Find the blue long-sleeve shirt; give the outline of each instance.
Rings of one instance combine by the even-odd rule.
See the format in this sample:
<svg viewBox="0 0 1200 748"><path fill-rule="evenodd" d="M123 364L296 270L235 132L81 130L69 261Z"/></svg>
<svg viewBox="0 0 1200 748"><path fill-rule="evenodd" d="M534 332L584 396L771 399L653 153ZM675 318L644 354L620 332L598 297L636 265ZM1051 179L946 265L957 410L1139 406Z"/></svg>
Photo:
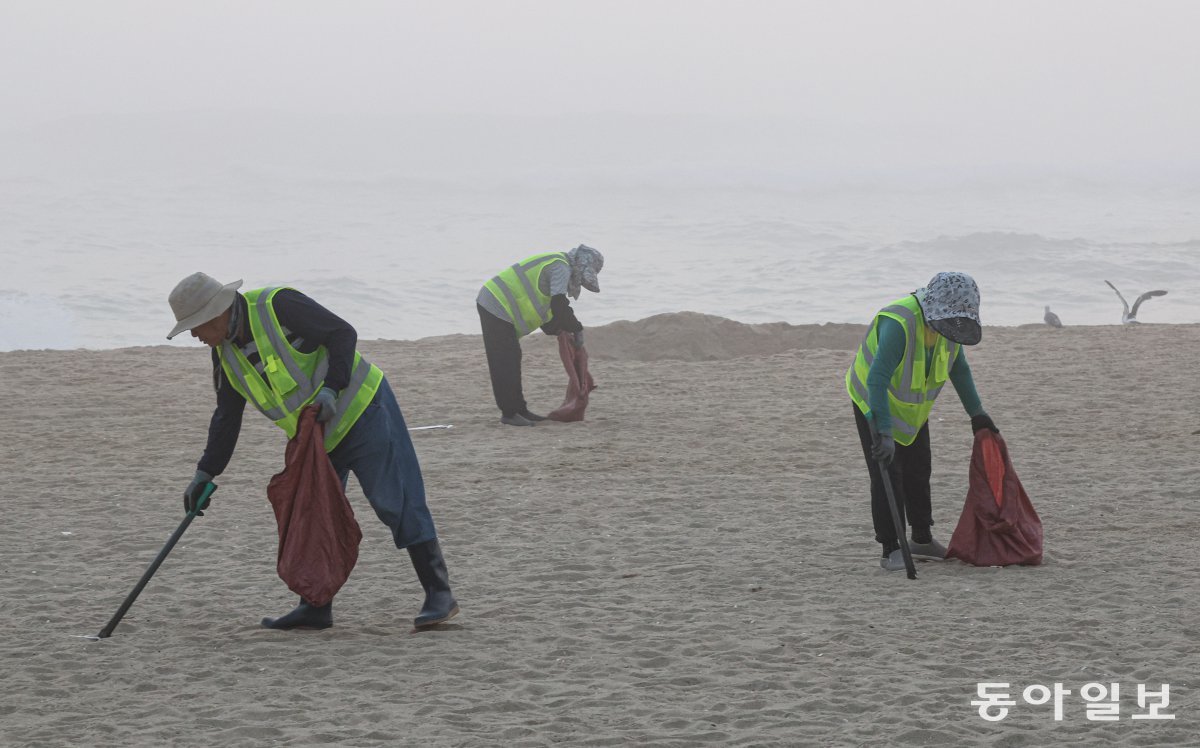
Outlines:
<svg viewBox="0 0 1200 748"><path fill-rule="evenodd" d="M895 370L902 361L906 346L906 337L903 324L889 317L882 317L879 322L877 332L878 347L867 377L867 403L877 429L882 433L889 433L892 425L888 393L888 387ZM964 348L960 350L949 372L949 377L968 415L972 417L984 413L980 399L974 384Z"/></svg>
<svg viewBox="0 0 1200 748"><path fill-rule="evenodd" d="M348 386L357 342L357 331L348 323L299 291L285 288L277 292L271 303L279 322L291 335L300 339L297 349L302 353L311 353L323 345L328 351L329 365L323 386L339 391ZM206 448L196 467L213 476L220 475L226 468L233 454L240 432L246 401L229 383L221 366L217 350L213 348L212 355L214 385L217 403L210 422ZM240 348L252 340L247 322L246 300L240 293L235 302L240 305L240 329L232 342Z"/></svg>

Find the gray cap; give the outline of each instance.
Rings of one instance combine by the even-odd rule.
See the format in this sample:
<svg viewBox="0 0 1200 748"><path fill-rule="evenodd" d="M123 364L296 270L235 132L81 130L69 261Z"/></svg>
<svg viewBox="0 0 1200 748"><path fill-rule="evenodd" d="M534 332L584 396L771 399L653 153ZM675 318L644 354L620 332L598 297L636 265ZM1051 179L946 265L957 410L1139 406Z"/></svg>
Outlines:
<svg viewBox="0 0 1200 748"><path fill-rule="evenodd" d="M980 296L977 285L971 276L960 272L942 272L935 275L924 289L920 289L917 294L926 323L937 332L952 341L964 345L975 345L980 341L982 332L979 314Z"/></svg>
<svg viewBox="0 0 1200 748"><path fill-rule="evenodd" d="M169 302L178 323L167 336L168 340L185 330L190 330L215 318L231 307L236 297L236 291L242 284L242 280L223 285L215 279L201 272L197 272L180 281L169 295Z"/></svg>

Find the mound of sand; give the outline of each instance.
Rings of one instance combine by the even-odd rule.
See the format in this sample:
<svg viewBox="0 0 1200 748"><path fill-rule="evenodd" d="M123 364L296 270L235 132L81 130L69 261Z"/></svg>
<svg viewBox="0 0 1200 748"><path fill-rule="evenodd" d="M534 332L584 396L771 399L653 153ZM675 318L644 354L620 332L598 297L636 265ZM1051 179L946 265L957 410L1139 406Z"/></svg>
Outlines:
<svg viewBox="0 0 1200 748"><path fill-rule="evenodd" d="M656 315L637 321L620 321L587 329L586 341L589 354L595 359L654 361L667 360L708 361L770 355L793 349L819 349L852 350L861 342L866 326L849 324L793 325L786 323L746 324L721 317L686 311Z"/></svg>

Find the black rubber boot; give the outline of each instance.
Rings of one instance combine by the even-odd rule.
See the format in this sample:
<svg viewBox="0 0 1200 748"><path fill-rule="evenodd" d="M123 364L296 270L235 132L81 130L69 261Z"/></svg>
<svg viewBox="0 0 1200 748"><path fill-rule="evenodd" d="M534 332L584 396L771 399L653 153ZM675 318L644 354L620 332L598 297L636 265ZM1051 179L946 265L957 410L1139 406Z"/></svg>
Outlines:
<svg viewBox="0 0 1200 748"><path fill-rule="evenodd" d="M447 568L438 541L434 540L412 546L407 549L420 582L426 594L422 609L414 621L415 628L420 629L430 627L448 620L460 611L451 591Z"/></svg>
<svg viewBox="0 0 1200 748"><path fill-rule="evenodd" d="M265 628L282 630L299 629L323 629L331 627L333 623L331 602L323 606L313 606L302 598L299 605L289 613L279 618L263 618L261 624Z"/></svg>

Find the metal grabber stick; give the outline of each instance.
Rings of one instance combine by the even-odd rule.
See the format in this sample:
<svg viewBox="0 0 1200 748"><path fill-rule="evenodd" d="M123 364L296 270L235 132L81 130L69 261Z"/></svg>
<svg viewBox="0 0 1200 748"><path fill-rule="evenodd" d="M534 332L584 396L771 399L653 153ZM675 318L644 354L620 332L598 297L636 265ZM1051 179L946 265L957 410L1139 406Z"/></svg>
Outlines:
<svg viewBox="0 0 1200 748"><path fill-rule="evenodd" d="M906 571L908 579L916 579L917 575L907 539L906 526L901 518L892 483L889 465L880 459L878 463L886 493L897 537L905 564Z"/></svg>
<svg viewBox="0 0 1200 748"><path fill-rule="evenodd" d="M171 536L133 589L127 596L117 611L99 633L94 637L84 637L96 640L108 638L146 585L199 512L207 506L210 497L217 487L215 483L209 482L205 486L201 495L195 506L185 517L181 523Z"/></svg>

